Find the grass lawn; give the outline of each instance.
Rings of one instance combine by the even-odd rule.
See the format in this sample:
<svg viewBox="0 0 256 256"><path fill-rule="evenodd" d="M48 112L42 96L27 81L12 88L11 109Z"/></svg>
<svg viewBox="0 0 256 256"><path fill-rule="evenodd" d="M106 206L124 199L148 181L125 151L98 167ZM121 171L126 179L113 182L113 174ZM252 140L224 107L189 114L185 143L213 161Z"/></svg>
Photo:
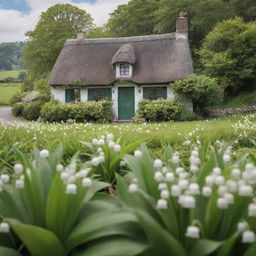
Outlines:
<svg viewBox="0 0 256 256"><path fill-rule="evenodd" d="M239 138L233 126L241 120L241 116L232 116L234 117L215 119L217 120L186 122L176 122L149 124L123 124L119 125L105 124L50 124L31 122L16 125L12 123L8 126L0 124L0 133L2 137L0 145L0 151L5 147L11 147L15 144L24 152L30 152L34 146L54 150L58 145L63 144L65 153L70 156L78 150L82 148L81 141L91 141L92 139L111 132L117 137L124 136L128 143L138 140L148 143L149 147L155 151L161 151L163 144L170 144L176 147L183 147L186 140L205 142L214 142L218 140L234 141L238 138L241 146L248 146L251 142L251 138L256 135L256 130ZM252 122L256 122L256 115L250 115L249 118Z"/></svg>
<svg viewBox="0 0 256 256"><path fill-rule="evenodd" d="M18 78L19 73L24 70L10 70L8 71L0 71L0 80L7 79L5 78L11 77L15 79L16 78Z"/></svg>
<svg viewBox="0 0 256 256"><path fill-rule="evenodd" d="M9 103L9 101L12 97L14 95L21 90L21 83L12 83L4 84L0 83L0 105L8 105Z"/></svg>

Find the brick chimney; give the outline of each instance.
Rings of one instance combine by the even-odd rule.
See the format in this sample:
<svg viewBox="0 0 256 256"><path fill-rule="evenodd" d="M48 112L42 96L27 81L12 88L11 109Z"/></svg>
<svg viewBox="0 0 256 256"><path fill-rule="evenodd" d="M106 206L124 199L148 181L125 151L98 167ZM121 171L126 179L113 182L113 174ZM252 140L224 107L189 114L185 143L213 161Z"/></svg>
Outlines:
<svg viewBox="0 0 256 256"><path fill-rule="evenodd" d="M84 32L82 27L81 26L78 30L77 35L77 39L84 39Z"/></svg>
<svg viewBox="0 0 256 256"><path fill-rule="evenodd" d="M188 20L186 16L186 13L184 12L180 12L176 22L176 33L188 35Z"/></svg>
<svg viewBox="0 0 256 256"><path fill-rule="evenodd" d="M84 33L82 32L78 32L77 35L77 39L84 39Z"/></svg>

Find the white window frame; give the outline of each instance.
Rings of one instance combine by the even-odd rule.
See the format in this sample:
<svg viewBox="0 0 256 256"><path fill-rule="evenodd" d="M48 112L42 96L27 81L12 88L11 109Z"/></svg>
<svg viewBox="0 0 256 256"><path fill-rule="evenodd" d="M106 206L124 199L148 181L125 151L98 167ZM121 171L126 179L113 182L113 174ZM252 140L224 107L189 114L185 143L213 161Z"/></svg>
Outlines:
<svg viewBox="0 0 256 256"><path fill-rule="evenodd" d="M127 63L117 63L116 66L116 78L130 78L132 77L133 67L131 64ZM128 64L129 66L129 75L121 75L121 67L120 69L121 64Z"/></svg>

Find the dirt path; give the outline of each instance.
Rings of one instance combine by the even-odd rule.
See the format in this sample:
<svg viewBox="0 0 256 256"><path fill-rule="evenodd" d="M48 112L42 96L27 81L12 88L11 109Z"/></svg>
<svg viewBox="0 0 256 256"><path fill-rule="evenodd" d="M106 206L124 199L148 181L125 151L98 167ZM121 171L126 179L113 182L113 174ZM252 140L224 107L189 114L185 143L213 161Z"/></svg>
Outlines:
<svg viewBox="0 0 256 256"><path fill-rule="evenodd" d="M25 120L21 118L16 117L12 115L11 107L2 107L4 108L0 108L0 119L1 119L8 122L25 122Z"/></svg>

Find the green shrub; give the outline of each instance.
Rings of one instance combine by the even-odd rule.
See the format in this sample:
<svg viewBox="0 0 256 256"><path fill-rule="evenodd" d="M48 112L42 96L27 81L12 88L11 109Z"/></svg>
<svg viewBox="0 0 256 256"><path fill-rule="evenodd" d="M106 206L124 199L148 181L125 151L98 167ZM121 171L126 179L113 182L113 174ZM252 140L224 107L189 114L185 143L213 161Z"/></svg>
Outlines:
<svg viewBox="0 0 256 256"><path fill-rule="evenodd" d="M36 121L40 116L40 112L42 107L44 104L44 102L38 101L34 101L36 102L32 102L24 104L23 105L22 115L25 119L29 120L33 121L32 120Z"/></svg>
<svg viewBox="0 0 256 256"><path fill-rule="evenodd" d="M179 111L179 115L178 120L181 121L189 121L198 120L199 118L197 114L193 112L188 109L183 105L180 105Z"/></svg>
<svg viewBox="0 0 256 256"><path fill-rule="evenodd" d="M52 102L46 103L43 107L41 111L41 117L45 119L46 121L51 122L58 122L63 121L65 122L70 119L76 120L78 122L85 122L83 121L92 122L108 122L112 120L112 101L103 100L96 102L93 101L89 102L81 102L73 104L61 104L56 102Z"/></svg>
<svg viewBox="0 0 256 256"><path fill-rule="evenodd" d="M26 72L22 71L21 71L18 76L18 80L19 79L23 81L25 80L27 75Z"/></svg>
<svg viewBox="0 0 256 256"><path fill-rule="evenodd" d="M40 94L44 95L48 95L50 98L51 92L51 91L50 87L48 83L48 79L46 77L45 79L41 79L36 82L35 83L34 87L36 91L40 92Z"/></svg>
<svg viewBox="0 0 256 256"><path fill-rule="evenodd" d="M17 103L13 105L12 108L12 112L14 116L18 116L22 115L23 110L24 106L25 105L21 103Z"/></svg>
<svg viewBox="0 0 256 256"><path fill-rule="evenodd" d="M195 74L188 76L186 79L177 81L171 84L171 86L175 91L177 93L183 94L187 97L191 99L193 103L196 108L199 107L208 106L221 103L223 99L223 91L214 78L211 78L204 75L196 75Z"/></svg>
<svg viewBox="0 0 256 256"><path fill-rule="evenodd" d="M21 92L19 92L15 94L10 100L10 104L11 106L17 103L22 101L22 97L23 98L25 94Z"/></svg>
<svg viewBox="0 0 256 256"><path fill-rule="evenodd" d="M174 102L175 101L169 100L160 99L156 100L144 100L140 101L138 111L139 118L145 119L146 121L151 122L160 122L165 121L178 120L179 112L179 105Z"/></svg>

